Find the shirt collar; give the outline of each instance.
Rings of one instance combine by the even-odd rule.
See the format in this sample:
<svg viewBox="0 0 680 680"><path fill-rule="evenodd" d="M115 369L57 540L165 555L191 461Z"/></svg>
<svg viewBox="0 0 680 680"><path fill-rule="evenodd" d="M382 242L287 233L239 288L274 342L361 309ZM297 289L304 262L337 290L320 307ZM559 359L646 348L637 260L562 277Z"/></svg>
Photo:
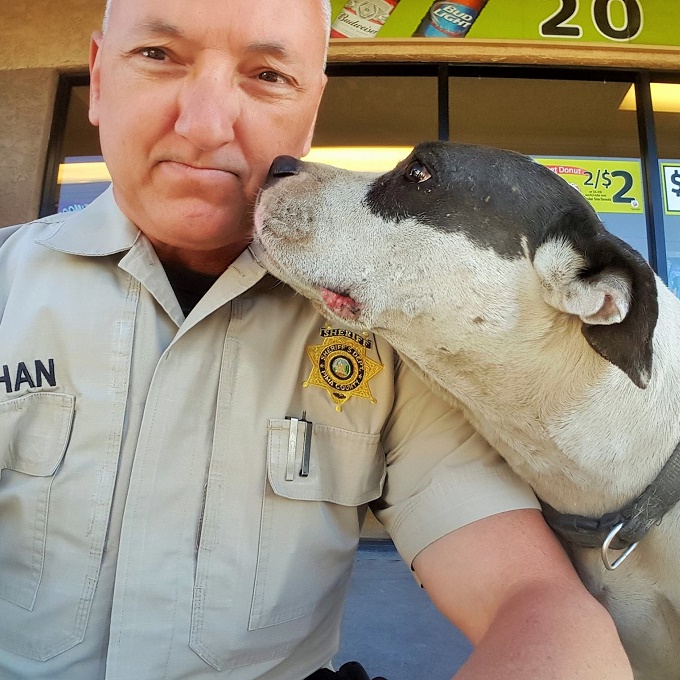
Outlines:
<svg viewBox="0 0 680 680"><path fill-rule="evenodd" d="M104 256L126 251L134 250L120 261L124 269L141 254L146 253L145 261L152 259L158 261L154 253L152 258L148 251L153 248L141 234L140 230L122 213L115 200L112 185L83 210L66 218L52 234L43 239L39 239L37 243L64 253L89 256ZM229 288L230 298L247 290L261 280L266 272L248 247L223 274L213 288ZM141 279L143 272L136 270L134 275Z"/></svg>
<svg viewBox="0 0 680 680"><path fill-rule="evenodd" d="M83 210L67 217L51 235L43 239L39 239L37 243L64 253L88 256L103 256L129 250L139 238L140 231L120 210L114 198L112 185Z"/></svg>

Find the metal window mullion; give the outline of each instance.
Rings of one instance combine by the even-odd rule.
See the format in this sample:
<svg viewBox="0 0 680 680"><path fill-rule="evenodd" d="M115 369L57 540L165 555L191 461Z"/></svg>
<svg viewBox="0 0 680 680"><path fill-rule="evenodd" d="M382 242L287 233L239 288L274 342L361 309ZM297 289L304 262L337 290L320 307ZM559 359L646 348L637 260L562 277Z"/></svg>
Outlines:
<svg viewBox="0 0 680 680"><path fill-rule="evenodd" d="M650 85L650 78L648 72L639 72L635 80L635 91L637 106L636 112L641 155L643 187L646 209L645 214L648 242L649 262L653 269L663 281L667 284L667 264L664 223L663 216L664 212L658 153L654 121L654 116Z"/></svg>
<svg viewBox="0 0 680 680"><path fill-rule="evenodd" d="M441 64L438 69L438 139L441 141L449 141L450 137L449 120L449 69L447 64Z"/></svg>

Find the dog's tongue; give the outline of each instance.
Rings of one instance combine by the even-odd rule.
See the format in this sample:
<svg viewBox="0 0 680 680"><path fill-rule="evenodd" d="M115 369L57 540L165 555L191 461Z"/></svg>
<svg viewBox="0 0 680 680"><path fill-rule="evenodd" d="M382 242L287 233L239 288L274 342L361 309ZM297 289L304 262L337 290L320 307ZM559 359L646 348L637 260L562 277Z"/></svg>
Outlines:
<svg viewBox="0 0 680 680"><path fill-rule="evenodd" d="M357 319L362 308L362 306L350 297L340 294L325 288L320 288L320 295L322 300L329 310L338 316L345 319L352 320Z"/></svg>

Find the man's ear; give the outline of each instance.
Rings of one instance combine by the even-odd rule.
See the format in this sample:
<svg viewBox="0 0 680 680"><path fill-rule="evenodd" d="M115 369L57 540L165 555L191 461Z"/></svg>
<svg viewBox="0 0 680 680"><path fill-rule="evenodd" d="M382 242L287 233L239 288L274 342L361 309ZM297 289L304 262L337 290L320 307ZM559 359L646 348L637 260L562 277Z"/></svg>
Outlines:
<svg viewBox="0 0 680 680"><path fill-rule="evenodd" d="M545 301L558 310L578 316L583 322L582 333L592 348L604 358L624 371L638 388L646 387L651 376L653 346L652 338L658 315L656 280L653 272L642 256L624 242L606 231L593 211L579 205L567 212L547 230L533 254L533 264L542 286Z"/></svg>
<svg viewBox="0 0 680 680"><path fill-rule="evenodd" d="M98 126L99 120L100 82L100 49L103 36L101 31L95 31L91 37L89 53L90 86L89 105L89 111L88 116L90 121L93 125Z"/></svg>

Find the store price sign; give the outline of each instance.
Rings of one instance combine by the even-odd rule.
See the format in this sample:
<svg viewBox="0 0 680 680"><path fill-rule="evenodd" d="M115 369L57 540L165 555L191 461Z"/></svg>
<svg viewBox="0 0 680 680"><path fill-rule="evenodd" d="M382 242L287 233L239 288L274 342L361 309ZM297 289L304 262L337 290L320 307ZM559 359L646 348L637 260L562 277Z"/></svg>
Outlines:
<svg viewBox="0 0 680 680"><path fill-rule="evenodd" d="M580 191L597 213L612 213L639 214L643 212L643 191L641 167L639 161L613 159L583 159L573 158L559 159L538 157L533 160L550 169Z"/></svg>
<svg viewBox="0 0 680 680"><path fill-rule="evenodd" d="M680 215L680 164L675 164L661 163L664 193L665 214Z"/></svg>

